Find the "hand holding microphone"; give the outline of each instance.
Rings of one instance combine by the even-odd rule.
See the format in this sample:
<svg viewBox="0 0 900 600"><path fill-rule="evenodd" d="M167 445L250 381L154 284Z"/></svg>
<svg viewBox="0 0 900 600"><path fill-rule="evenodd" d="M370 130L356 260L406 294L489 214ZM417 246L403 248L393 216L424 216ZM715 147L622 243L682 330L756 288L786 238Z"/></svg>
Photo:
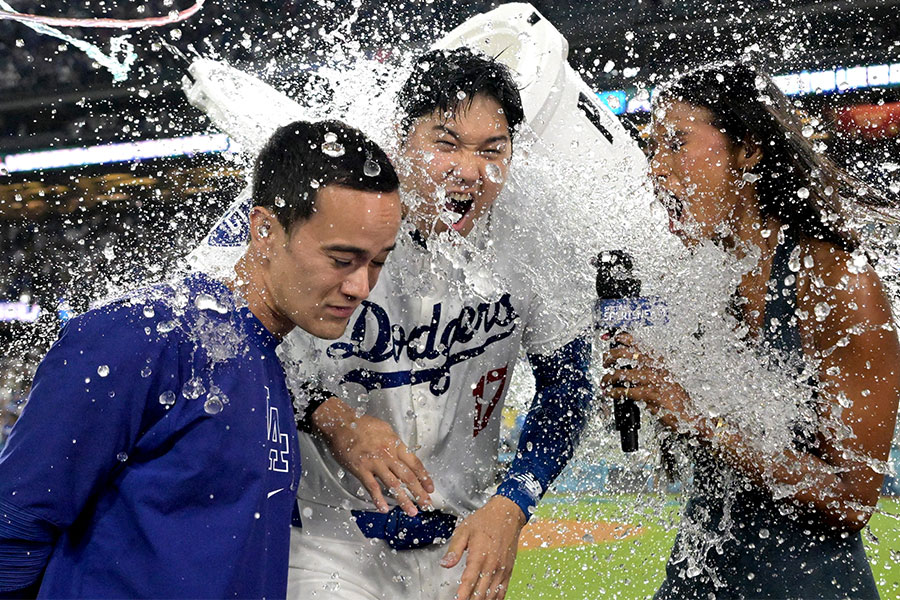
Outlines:
<svg viewBox="0 0 900 600"><path fill-rule="evenodd" d="M633 275L633 259L627 252L620 250L600 252L595 261L597 269L596 287L598 299L595 309L595 328L610 336L614 336L633 327L665 323L667 319L666 306L657 298L641 298L641 281ZM614 421L615 429L619 431L622 450L627 453L638 450L638 431L640 427L640 413L633 399L627 396L628 381L617 381L612 384L620 389L613 395ZM610 349L616 349L620 344L614 340Z"/></svg>

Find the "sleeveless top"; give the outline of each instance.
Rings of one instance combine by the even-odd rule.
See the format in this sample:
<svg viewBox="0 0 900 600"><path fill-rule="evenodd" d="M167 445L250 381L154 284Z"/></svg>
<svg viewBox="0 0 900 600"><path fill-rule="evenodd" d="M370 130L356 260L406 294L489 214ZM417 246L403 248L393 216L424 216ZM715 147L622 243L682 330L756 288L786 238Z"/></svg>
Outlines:
<svg viewBox="0 0 900 600"><path fill-rule="evenodd" d="M861 534L836 531L810 510L804 510L788 499L776 501L768 490L761 489L712 455L705 453L695 456L694 475L695 492L686 504L682 521L666 571L666 578L653 600L765 598L769 599L800 598L832 599L845 598L880 598L862 542ZM796 244L788 237L775 249L764 317L764 342L773 355L799 360L802 356L801 340L795 315L797 291L788 262ZM797 430L794 443L798 449L815 453L814 441ZM696 561L681 559L692 552L704 555L706 568L698 568Z"/></svg>

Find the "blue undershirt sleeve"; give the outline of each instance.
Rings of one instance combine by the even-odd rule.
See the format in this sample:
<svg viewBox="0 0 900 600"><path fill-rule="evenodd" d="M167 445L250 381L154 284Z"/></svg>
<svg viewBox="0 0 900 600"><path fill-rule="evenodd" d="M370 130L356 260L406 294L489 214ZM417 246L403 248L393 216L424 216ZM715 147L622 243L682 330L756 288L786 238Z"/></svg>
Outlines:
<svg viewBox="0 0 900 600"><path fill-rule="evenodd" d="M583 338L578 338L549 355L528 354L536 382L536 394L527 415L518 442L516 454L508 473L496 492L514 501L522 509L527 521L531 517L537 504L551 484L569 461L589 415L594 395L588 372L591 354L591 343Z"/></svg>
<svg viewBox="0 0 900 600"><path fill-rule="evenodd" d="M41 363L35 375L29 399L0 456L0 593L27 588L39 580L61 531L70 526L93 499L134 445L142 427L148 395L165 348L158 339L147 334L135 313L140 314L139 308L92 311L68 323Z"/></svg>

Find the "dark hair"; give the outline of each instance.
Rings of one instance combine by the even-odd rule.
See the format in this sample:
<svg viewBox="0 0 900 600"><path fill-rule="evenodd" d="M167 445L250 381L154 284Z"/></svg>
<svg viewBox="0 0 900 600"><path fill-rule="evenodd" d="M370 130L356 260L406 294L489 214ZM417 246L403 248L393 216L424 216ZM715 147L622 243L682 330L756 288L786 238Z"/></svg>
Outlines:
<svg viewBox="0 0 900 600"><path fill-rule="evenodd" d="M327 185L336 185L366 192L395 192L399 185L397 174L383 150L358 130L336 120L327 120L318 122L296 121L277 129L260 152L255 164L253 184L253 205L266 207L273 212L286 231L291 232L293 225L308 219L313 215L317 190Z"/></svg>
<svg viewBox="0 0 900 600"><path fill-rule="evenodd" d="M462 47L451 50L432 50L422 55L416 60L411 74L398 94L398 104L402 112L401 125L403 133L408 133L415 119L434 113L448 114L457 110L464 102L466 107L472 103L477 95L483 94L497 101L502 108L512 134L525 118L520 93L508 68L496 60L474 52L470 48Z"/></svg>
<svg viewBox="0 0 900 600"><path fill-rule="evenodd" d="M654 99L654 109L662 102L676 100L709 110L713 116L712 124L739 144L758 144L763 156L752 172L758 177L756 188L761 214L765 217L774 216L801 236L824 240L849 251L856 250L860 241L847 225L847 203L855 202L870 208L886 208L892 205L884 195L838 166L814 148L808 131L804 132L803 124L785 95L765 72L745 62L723 62L700 67L678 77L673 81L659 88Z"/></svg>

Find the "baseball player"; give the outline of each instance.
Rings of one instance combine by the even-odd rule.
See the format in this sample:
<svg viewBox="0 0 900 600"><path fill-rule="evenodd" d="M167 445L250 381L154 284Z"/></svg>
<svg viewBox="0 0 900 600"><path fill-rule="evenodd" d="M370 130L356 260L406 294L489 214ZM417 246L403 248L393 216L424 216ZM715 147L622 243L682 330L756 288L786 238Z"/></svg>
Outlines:
<svg viewBox="0 0 900 600"><path fill-rule="evenodd" d="M586 373L591 350L581 322L562 320L546 298L537 297L527 274L533 249L515 245L515 220L496 218L499 210L514 215L516 196L504 190L517 127L524 121L520 95L504 65L466 49L428 52L419 59L399 96L401 144L398 166L408 212L381 284L353 315L346 334L336 342L322 343L298 335L287 344L288 379L318 377L335 395L310 398L301 443L305 469L298 496L302 523L293 530L288 597L357 600L412 598L502 598L506 593L521 531L544 492L570 459L593 396ZM523 347L534 371L537 391L527 415L513 464L497 486L497 457L502 408L513 370Z"/></svg>
<svg viewBox="0 0 900 600"><path fill-rule="evenodd" d="M354 309L366 298L395 239L401 218L397 175L378 146L340 122L294 122L276 131L256 163L248 249L236 266L237 277L228 283L197 273L165 285L142 289L69 321L37 370L29 400L0 457L0 597L107 598L284 598L287 585L290 522L300 470L293 409L275 348L295 326L331 340L342 334Z"/></svg>

